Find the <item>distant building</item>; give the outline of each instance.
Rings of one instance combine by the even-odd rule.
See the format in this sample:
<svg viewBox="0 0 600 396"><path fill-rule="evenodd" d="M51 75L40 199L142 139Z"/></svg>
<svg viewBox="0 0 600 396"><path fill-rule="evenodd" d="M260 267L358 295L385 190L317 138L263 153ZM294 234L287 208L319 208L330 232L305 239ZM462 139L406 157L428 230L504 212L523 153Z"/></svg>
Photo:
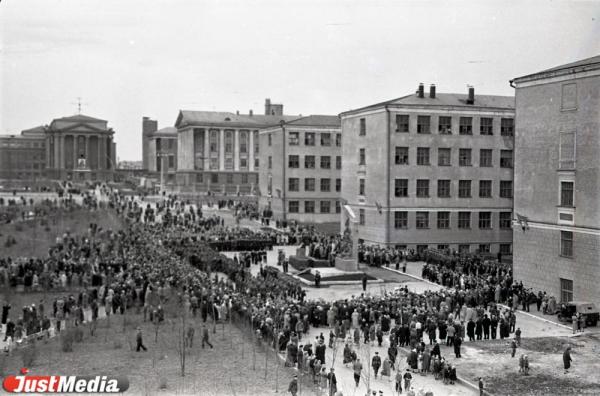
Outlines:
<svg viewBox="0 0 600 396"><path fill-rule="evenodd" d="M260 129L299 118L298 116L283 116L283 105L272 104L268 98L265 103L265 115L254 115L251 109L249 114L209 111L180 111L175 124L177 131L177 172L176 182L179 190L183 192L208 192L235 194L247 194L258 188L258 170L262 165L259 159L259 141L258 134Z"/></svg>
<svg viewBox="0 0 600 396"><path fill-rule="evenodd" d="M150 155L149 151L150 137L151 134L157 131L158 127L158 123L156 120L152 120L148 117L143 117L142 122L142 159L143 163L142 165L142 169L147 170L149 169Z"/></svg>
<svg viewBox="0 0 600 396"><path fill-rule="evenodd" d="M175 184L175 176L177 169L177 128L173 127L165 127L153 132L148 135L148 152L147 171L155 176L159 178L164 175L166 184Z"/></svg>
<svg viewBox="0 0 600 396"><path fill-rule="evenodd" d="M599 209L600 183L600 91L600 55L518 78L513 81L516 90L516 122L515 195L514 210L520 221L515 222L514 241L514 276L528 287L546 291L561 301L586 300L600 304L600 213Z"/></svg>
<svg viewBox="0 0 600 396"><path fill-rule="evenodd" d="M0 178L18 180L34 180L40 178L79 181L113 180L116 160L116 145L113 140L114 131L107 126L107 121L83 115L72 116L54 119L49 126L42 126L22 131L21 135L13 136L0 136Z"/></svg>
<svg viewBox="0 0 600 396"><path fill-rule="evenodd" d="M339 116L312 115L260 130L259 137L262 163L259 172L259 179L261 195L259 201L261 207L271 207L275 219L284 219L318 223L339 222L341 208L339 199L341 191L342 145L342 137Z"/></svg>
<svg viewBox="0 0 600 396"><path fill-rule="evenodd" d="M341 113L343 144L342 198L354 211L358 225L358 238L366 242L419 250L433 248L511 254L512 236L514 97L505 96L475 95L474 87L466 94L438 93L432 84L427 95L422 83L417 92L400 98Z"/></svg>

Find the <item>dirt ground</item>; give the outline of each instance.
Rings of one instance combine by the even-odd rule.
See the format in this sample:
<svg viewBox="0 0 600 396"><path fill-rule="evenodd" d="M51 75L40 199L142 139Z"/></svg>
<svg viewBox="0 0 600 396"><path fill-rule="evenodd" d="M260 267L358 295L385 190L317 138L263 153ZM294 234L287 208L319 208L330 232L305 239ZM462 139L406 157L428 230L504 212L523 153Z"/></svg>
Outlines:
<svg viewBox="0 0 600 396"><path fill-rule="evenodd" d="M175 319L166 319L159 329L158 341L155 342L154 324L142 322L142 315L128 315L124 332L122 315L111 317L109 328L106 320L100 321L96 334L93 338L86 327L83 343L74 343L74 352L61 352L60 340L56 338L46 342L40 341L36 344L37 356L33 365L29 366L31 375L51 374L76 375L126 375L129 379L130 387L126 394L137 395L234 395L241 396L250 395L287 394L287 387L295 372L280 363L276 370L277 357L271 349L266 357L262 346L254 346L249 337L236 327L218 323L214 335L209 322L211 341L215 349L201 349L201 319L194 320L195 335L193 347L187 350L185 377L181 377L180 357L175 336L180 329L180 323ZM0 376L17 373L23 365L23 349L15 351L12 356L0 355ZM148 352L135 352L135 329L140 324ZM267 364L267 376L265 380L265 360Z"/></svg>
<svg viewBox="0 0 600 396"><path fill-rule="evenodd" d="M464 378L476 383L479 376L483 378L486 390L495 395L600 395L600 360L597 355L600 350L600 340L596 334L576 337L546 337L522 339L521 347L517 349L515 357L511 358L510 340L498 340L464 344L462 358L455 359L448 348L445 356L450 360L457 363ZM564 374L562 355L568 345L572 347L572 365L568 374ZM529 376L519 373L519 358L522 354L527 355L530 363Z"/></svg>
<svg viewBox="0 0 600 396"><path fill-rule="evenodd" d="M86 210L78 210L55 219L51 216L47 218L49 231L46 230L46 226L40 225L40 220L32 220L21 222L0 225L0 257L5 257L9 256L16 257L24 256L31 257L46 257L48 253L48 249L55 244L57 235L61 235L67 230L76 235L81 235L86 234L90 223L96 223L104 229L110 229L117 230L121 228L122 220L114 213L108 210L98 210L93 212ZM5 247L5 242L8 235L12 236L16 239L17 243L9 247Z"/></svg>

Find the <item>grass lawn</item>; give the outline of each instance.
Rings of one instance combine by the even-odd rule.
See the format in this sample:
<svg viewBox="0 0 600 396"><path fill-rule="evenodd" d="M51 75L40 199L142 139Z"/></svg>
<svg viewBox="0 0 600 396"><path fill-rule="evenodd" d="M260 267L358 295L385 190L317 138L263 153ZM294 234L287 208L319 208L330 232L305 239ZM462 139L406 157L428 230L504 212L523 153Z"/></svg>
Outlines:
<svg viewBox="0 0 600 396"><path fill-rule="evenodd" d="M40 225L40 220L33 220L22 222L0 225L0 257L5 257L9 256L14 257L46 257L48 253L48 249L55 244L57 236L62 235L65 231L69 231L73 234L79 235L86 234L90 223L96 223L104 229L109 229L117 230L122 227L122 221L113 211L106 209L91 211L82 209L67 213L59 218L50 217L48 220L48 232L45 226ZM17 243L9 247L4 246L8 235L15 237Z"/></svg>

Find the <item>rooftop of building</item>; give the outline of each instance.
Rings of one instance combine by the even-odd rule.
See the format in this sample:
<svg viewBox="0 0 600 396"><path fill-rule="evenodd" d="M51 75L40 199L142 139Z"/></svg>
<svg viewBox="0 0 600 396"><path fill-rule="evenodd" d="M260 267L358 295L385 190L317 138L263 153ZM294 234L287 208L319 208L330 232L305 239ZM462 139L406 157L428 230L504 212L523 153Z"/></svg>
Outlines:
<svg viewBox="0 0 600 396"><path fill-rule="evenodd" d="M462 94L456 93L442 93L436 92L433 98L428 91L423 90L423 97L418 96L418 92L397 98L341 113L341 115L345 115L388 106L413 106L417 107L421 106L442 107L463 107L481 110L480 109L484 108L510 110L514 110L515 106L515 100L514 96L485 95L478 94L474 94L474 99L472 104L468 103L469 93Z"/></svg>
<svg viewBox="0 0 600 396"><path fill-rule="evenodd" d="M304 126L327 127L338 128L341 126L341 122L339 116L325 115L309 115L286 123L286 125L299 126Z"/></svg>
<svg viewBox="0 0 600 396"><path fill-rule="evenodd" d="M165 127L151 133L150 136L158 136L156 135L165 136L169 136L174 135L171 137L176 137L177 132L177 128L176 127L168 126L170 127Z"/></svg>
<svg viewBox="0 0 600 396"><path fill-rule="evenodd" d="M197 126L238 127L259 128L276 125L283 121L288 122L302 117L300 116L276 115L246 114L241 114L230 112L207 111L180 110L175 125L176 129L188 126Z"/></svg>
<svg viewBox="0 0 600 396"><path fill-rule="evenodd" d="M510 82L519 82L529 80L533 80L553 77L557 75L567 74L581 72L589 70L593 70L600 69L600 55L592 57L561 65L523 76L515 78Z"/></svg>
<svg viewBox="0 0 600 396"><path fill-rule="evenodd" d="M74 127L74 126L84 124L89 126L94 129L103 130L110 130L107 127L107 121L105 120L81 114L76 114L76 115L64 117L53 119L50 125L50 129L56 130L57 129L66 129Z"/></svg>

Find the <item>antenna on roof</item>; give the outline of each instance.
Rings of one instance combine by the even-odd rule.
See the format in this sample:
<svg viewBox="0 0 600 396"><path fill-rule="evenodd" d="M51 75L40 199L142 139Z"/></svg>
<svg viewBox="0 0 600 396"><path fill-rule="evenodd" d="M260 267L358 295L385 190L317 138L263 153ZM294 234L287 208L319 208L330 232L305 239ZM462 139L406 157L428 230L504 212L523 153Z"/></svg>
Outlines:
<svg viewBox="0 0 600 396"><path fill-rule="evenodd" d="M82 105L88 105L88 103L82 103L82 99L81 97L77 97L77 102L71 102L71 104L76 104L78 109L78 114L80 115L81 113L81 109Z"/></svg>

